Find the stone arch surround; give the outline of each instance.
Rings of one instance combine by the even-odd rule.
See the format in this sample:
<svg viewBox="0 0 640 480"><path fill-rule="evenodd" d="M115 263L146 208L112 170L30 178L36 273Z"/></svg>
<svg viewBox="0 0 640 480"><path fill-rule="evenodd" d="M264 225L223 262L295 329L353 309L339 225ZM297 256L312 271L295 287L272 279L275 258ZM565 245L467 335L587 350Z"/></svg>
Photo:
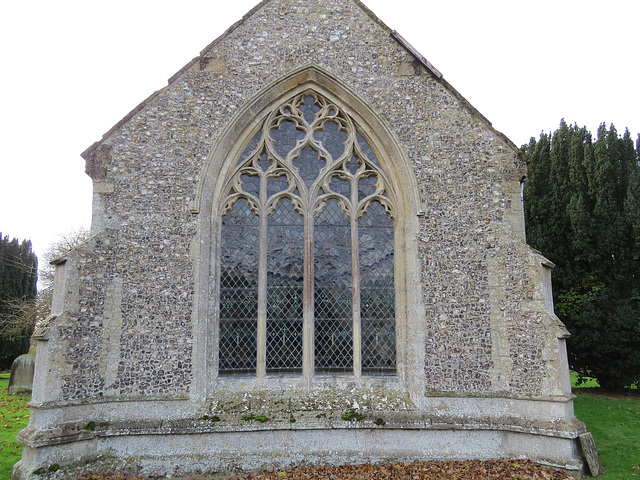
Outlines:
<svg viewBox="0 0 640 480"><path fill-rule="evenodd" d="M250 100L227 126L220 140L212 149L201 177L194 210L199 216L199 258L197 268L198 292L196 330L202 332L207 340L194 346L194 388L204 388L196 394L206 396L220 388L217 384L215 323L217 304L213 279L218 278L215 271L218 245L219 214L221 190L228 172L267 115L286 99L308 90L314 90L339 105L355 122L369 141L389 179L397 200L396 213L396 269L398 352L398 373L392 381L393 386L410 392L410 385L419 385L423 376L423 341L424 309L420 308L421 294L417 264L417 213L419 209L417 186L405 153L384 121L355 93L342 82L316 65L308 65L297 69L268 86ZM309 380L289 378L283 380L271 378L281 387L298 382L310 387ZM315 379L316 388L333 388L336 378L321 380ZM239 383L226 378L224 384ZM390 379L373 382L389 384Z"/></svg>

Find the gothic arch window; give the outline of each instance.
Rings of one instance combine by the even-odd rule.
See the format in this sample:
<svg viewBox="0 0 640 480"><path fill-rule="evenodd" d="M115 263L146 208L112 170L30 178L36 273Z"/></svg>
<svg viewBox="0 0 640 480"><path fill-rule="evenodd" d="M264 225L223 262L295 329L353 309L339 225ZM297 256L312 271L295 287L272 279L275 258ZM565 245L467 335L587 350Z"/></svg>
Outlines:
<svg viewBox="0 0 640 480"><path fill-rule="evenodd" d="M220 375L313 374L393 375L396 371L396 331L394 265L394 202L390 183L378 160L351 117L335 103L313 90L307 90L282 104L268 115L230 173L223 189L220 237L219 324L218 370Z"/></svg>

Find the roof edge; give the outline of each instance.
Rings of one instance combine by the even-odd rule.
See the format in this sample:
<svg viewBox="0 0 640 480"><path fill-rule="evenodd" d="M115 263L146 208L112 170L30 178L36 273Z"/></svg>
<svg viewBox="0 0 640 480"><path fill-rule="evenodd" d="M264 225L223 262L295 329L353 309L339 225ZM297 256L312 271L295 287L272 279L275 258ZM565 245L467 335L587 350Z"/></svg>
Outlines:
<svg viewBox="0 0 640 480"><path fill-rule="evenodd" d="M479 111L459 92L448 82L442 77L439 80L447 90L449 90L462 104L468 108L473 115L477 116L486 123L489 128L515 152L518 156L522 155L519 148L503 133L497 130L487 118Z"/></svg>
<svg viewBox="0 0 640 480"><path fill-rule="evenodd" d="M202 50L200 51L199 55L195 57L171 77L167 80L167 85L154 92L140 103L105 133L103 134L101 139L95 142L79 155L86 160L95 149L100 145L113 133L132 118L136 114L143 109L146 105L174 82L200 60L203 55L245 22L250 16L272 0L263 0L255 6L238 21L236 22Z"/></svg>
<svg viewBox="0 0 640 480"><path fill-rule="evenodd" d="M211 49L234 31L245 22L266 4L271 2L273 0L263 0L256 5L239 20L236 22L218 37L204 48L200 52L199 56L190 63L192 64ZM180 75L188 66L184 68L169 79L169 84L180 76Z"/></svg>
<svg viewBox="0 0 640 480"><path fill-rule="evenodd" d="M356 4L380 26L388 31L391 37L396 41L415 58L448 90L474 115L476 115L499 137L511 148L515 151L518 156L522 156L520 150L506 135L495 129L490 121L471 104L466 98L444 79L443 74L399 33L391 28L360 0L353 0ZM270 0L265 0L264 3Z"/></svg>
<svg viewBox="0 0 640 480"><path fill-rule="evenodd" d="M360 0L351 0L360 8L378 25L389 32L390 36L415 58L448 90L474 115L476 115L498 136L520 156L520 149L508 137L494 128L491 122L472 105L469 101L444 79L443 74L432 64L400 34L391 28ZM241 18L202 50L199 54L190 61L168 80L167 85L153 93L139 104L112 127L97 141L80 154L83 159L88 160L95 149L101 145L107 138L139 112L151 101L175 82L195 64L208 52L239 27L264 6L273 0L262 0Z"/></svg>
<svg viewBox="0 0 640 480"><path fill-rule="evenodd" d="M444 78L442 73L432 64L414 47L400 34L395 30L390 31L391 37L395 40L417 60L449 91L474 115L478 116L482 121L486 123L488 127L519 155L521 154L520 149L504 134L493 127L492 122L478 110L457 90L448 82ZM375 16L367 7L363 7L373 16ZM358 0L353 0L360 4L362 3ZM376 20L387 28L381 21Z"/></svg>
<svg viewBox="0 0 640 480"><path fill-rule="evenodd" d="M105 133L102 135L101 139L95 142L80 154L83 159L88 160L94 150L102 144L110 135L127 122L135 115L145 107L147 103L152 100L168 87L166 86L151 94L151 95L141 102Z"/></svg>
<svg viewBox="0 0 640 480"><path fill-rule="evenodd" d="M436 78L441 79L443 77L442 73L433 66L425 57L421 55L419 51L413 47L410 43L395 30L391 31L391 37L401 44L403 47L425 66Z"/></svg>
<svg viewBox="0 0 640 480"><path fill-rule="evenodd" d="M371 19L384 29L385 29L391 33L392 29L382 20L368 7L360 0L353 0L355 4L361 8L367 15L371 17Z"/></svg>

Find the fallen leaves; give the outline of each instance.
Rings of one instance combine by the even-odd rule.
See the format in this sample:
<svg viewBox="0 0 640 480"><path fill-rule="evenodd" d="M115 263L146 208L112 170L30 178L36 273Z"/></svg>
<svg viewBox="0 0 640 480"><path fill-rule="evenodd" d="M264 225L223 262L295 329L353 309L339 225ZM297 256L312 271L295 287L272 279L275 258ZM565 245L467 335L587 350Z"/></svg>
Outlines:
<svg viewBox="0 0 640 480"><path fill-rule="evenodd" d="M393 480L445 480L520 480L524 479L537 480L564 480L572 478L567 473L560 471L537 466L528 461L520 460L499 460L475 461L419 461L390 465L349 465L334 467L321 466L317 467L299 467L283 471L278 471L246 477L253 480L274 480L286 478L288 480L374 480L378 479Z"/></svg>
<svg viewBox="0 0 640 480"><path fill-rule="evenodd" d="M190 480L210 480L231 479L262 480L447 480L569 480L574 478L565 472L538 466L526 460L491 460L485 461L473 460L471 461L417 461L406 463L379 465L368 464L335 466L305 466L284 470L276 470L256 475L249 474L224 477L199 475L195 477L186 477ZM95 473L82 476L76 480L146 480L139 477L128 477L120 473L110 475Z"/></svg>

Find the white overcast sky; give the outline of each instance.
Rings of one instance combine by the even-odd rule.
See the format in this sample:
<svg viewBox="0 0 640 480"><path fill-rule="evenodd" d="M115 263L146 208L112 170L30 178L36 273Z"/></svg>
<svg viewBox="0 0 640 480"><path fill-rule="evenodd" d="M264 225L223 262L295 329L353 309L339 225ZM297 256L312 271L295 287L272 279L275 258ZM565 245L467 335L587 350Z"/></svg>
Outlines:
<svg viewBox="0 0 640 480"><path fill-rule="evenodd" d="M4 235L32 240L35 252L40 256L58 235L91 222L91 183L80 154L150 94L166 85L168 79L259 2L255 0L58 0L0 0L0 12L0 230ZM363 0L390 27L398 31L442 73L445 79L517 146L527 143L530 137L555 130L562 118L595 131L600 123L614 124L621 134L627 127L635 140L640 131L639 56L640 44L640 0Z"/></svg>

